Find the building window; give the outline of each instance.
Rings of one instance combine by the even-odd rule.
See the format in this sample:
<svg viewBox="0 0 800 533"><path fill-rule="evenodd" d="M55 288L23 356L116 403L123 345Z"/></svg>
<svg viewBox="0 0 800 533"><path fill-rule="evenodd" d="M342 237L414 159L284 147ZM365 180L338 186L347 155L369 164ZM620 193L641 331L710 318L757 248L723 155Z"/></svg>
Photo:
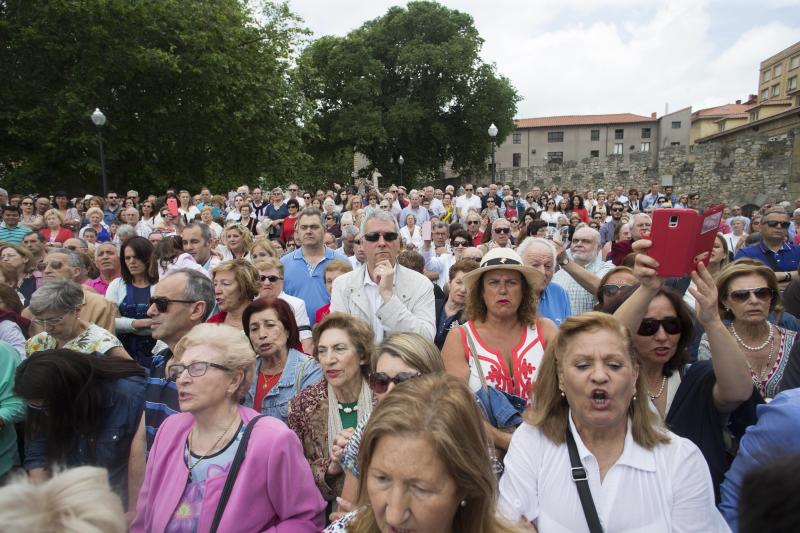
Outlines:
<svg viewBox="0 0 800 533"><path fill-rule="evenodd" d="M521 153L513 153L512 156L512 167L520 167L521 165Z"/></svg>
<svg viewBox="0 0 800 533"><path fill-rule="evenodd" d="M680 129L681 127L681 121L672 121L671 124L671 129Z"/></svg>
<svg viewBox="0 0 800 533"><path fill-rule="evenodd" d="M790 91L797 89L797 76L796 76L789 78L787 82L787 92Z"/></svg>
<svg viewBox="0 0 800 533"><path fill-rule="evenodd" d="M771 80L771 71L772 70L768 69L762 72L762 81L766 82Z"/></svg>
<svg viewBox="0 0 800 533"><path fill-rule="evenodd" d="M613 154L618 155L624 154L623 153L623 143L615 143L614 146L613 150Z"/></svg>
<svg viewBox="0 0 800 533"><path fill-rule="evenodd" d="M642 142L640 146L640 151L643 152L650 152L650 142Z"/></svg>
<svg viewBox="0 0 800 533"><path fill-rule="evenodd" d="M547 154L547 158L548 162L557 162L559 163L563 161L563 152L548 152Z"/></svg>
<svg viewBox="0 0 800 533"><path fill-rule="evenodd" d="M775 66L773 72L773 78L777 78L777 77L781 76L782 72L782 64L779 64Z"/></svg>
<svg viewBox="0 0 800 533"><path fill-rule="evenodd" d="M590 153L590 157L595 158L599 157L599 150L591 150Z"/></svg>
<svg viewBox="0 0 800 533"><path fill-rule="evenodd" d="M772 96L775 97L779 96L780 94L780 85L774 85L772 88Z"/></svg>
<svg viewBox="0 0 800 533"><path fill-rule="evenodd" d="M756 110L750 112L750 120L753 121L757 121L759 118L759 110L756 109Z"/></svg>
<svg viewBox="0 0 800 533"><path fill-rule="evenodd" d="M562 131L557 131L553 132L548 132L548 142L550 143L563 142L564 140L564 132Z"/></svg>
<svg viewBox="0 0 800 533"><path fill-rule="evenodd" d="M651 138L651 128L642 128L641 133L641 137L643 138L647 138L647 139Z"/></svg>
<svg viewBox="0 0 800 533"><path fill-rule="evenodd" d="M593 141L599 141L600 139L600 130L591 130L591 136L590 140Z"/></svg>
<svg viewBox="0 0 800 533"><path fill-rule="evenodd" d="M800 55L793 57L790 60L789 69L791 70L799 67L800 65Z"/></svg>
<svg viewBox="0 0 800 533"><path fill-rule="evenodd" d="M765 100L767 100L769 97L769 89L767 88L768 89L764 89L761 94L762 101Z"/></svg>
<svg viewBox="0 0 800 533"><path fill-rule="evenodd" d="M722 132L723 131L725 130L725 121L720 121L718 124L718 131Z"/></svg>
<svg viewBox="0 0 800 533"><path fill-rule="evenodd" d="M671 142L670 145L673 146L680 146L680 142Z"/></svg>
<svg viewBox="0 0 800 533"><path fill-rule="evenodd" d="M522 135L521 132L513 132L512 135L512 140L513 144L521 144L522 139Z"/></svg>
<svg viewBox="0 0 800 533"><path fill-rule="evenodd" d="M619 140L624 138L624 130L622 129L615 129L615 139Z"/></svg>

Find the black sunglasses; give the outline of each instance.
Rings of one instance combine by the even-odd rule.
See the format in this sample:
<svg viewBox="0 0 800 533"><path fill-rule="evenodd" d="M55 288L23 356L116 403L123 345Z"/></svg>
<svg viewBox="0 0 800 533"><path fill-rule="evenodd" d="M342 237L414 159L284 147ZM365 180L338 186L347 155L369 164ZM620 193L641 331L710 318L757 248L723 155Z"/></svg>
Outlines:
<svg viewBox="0 0 800 533"><path fill-rule="evenodd" d="M382 236L386 242L392 242L398 239L399 235L397 232L370 232L364 234L363 238L369 242L377 242Z"/></svg>
<svg viewBox="0 0 800 533"><path fill-rule="evenodd" d="M632 285L624 284L620 285L614 284L606 284L601 287L601 289L604 295L609 296L613 296L617 294L620 290L626 287L630 287Z"/></svg>
<svg viewBox="0 0 800 533"><path fill-rule="evenodd" d="M149 297L149 305L155 305L156 309L161 313L166 312L170 303L180 303L191 304L196 302L192 300L185 300L171 299L164 297Z"/></svg>
<svg viewBox="0 0 800 533"><path fill-rule="evenodd" d="M264 275L260 275L260 280L262 283L268 280L270 283L274 283L280 280L284 279L285 278L273 275L268 276Z"/></svg>
<svg viewBox="0 0 800 533"><path fill-rule="evenodd" d="M470 225L476 225L480 224L480 221L468 221L467 224Z"/></svg>
<svg viewBox="0 0 800 533"><path fill-rule="evenodd" d="M468 247L469 245L467 241L463 240L456 240L452 242L453 247Z"/></svg>
<svg viewBox="0 0 800 533"><path fill-rule="evenodd" d="M763 223L772 228L779 227L783 229L788 229L790 225L790 221L780 221L770 220L763 222Z"/></svg>
<svg viewBox="0 0 800 533"><path fill-rule="evenodd" d="M757 299L762 301L771 300L774 296L773 290L768 287L760 287L758 288L754 288L734 290L729 293L729 298L732 300L740 303L745 302L750 298L750 294L755 295Z"/></svg>
<svg viewBox="0 0 800 533"><path fill-rule="evenodd" d="M646 318L642 320L638 329L637 334L643 336L654 336L658 331L662 325L666 333L672 335L682 333L682 324L679 318L675 316L662 319L658 319Z"/></svg>
<svg viewBox="0 0 800 533"><path fill-rule="evenodd" d="M501 234L506 234L510 233L510 228L495 228L492 230L496 233Z"/></svg>
<svg viewBox="0 0 800 533"><path fill-rule="evenodd" d="M421 374L417 372L402 372L394 377L390 377L384 373L380 372L376 373L372 373L369 377L369 386L372 391L378 394L382 394L387 391L390 383L397 385L410 379L420 376Z"/></svg>

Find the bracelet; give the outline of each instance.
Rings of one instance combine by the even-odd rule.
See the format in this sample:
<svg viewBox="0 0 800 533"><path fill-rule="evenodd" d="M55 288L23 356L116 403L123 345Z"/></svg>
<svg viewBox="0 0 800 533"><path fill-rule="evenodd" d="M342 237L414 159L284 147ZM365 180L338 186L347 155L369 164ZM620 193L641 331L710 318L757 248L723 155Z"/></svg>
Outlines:
<svg viewBox="0 0 800 533"><path fill-rule="evenodd" d="M785 272L784 281L789 281L792 279L791 272Z"/></svg>

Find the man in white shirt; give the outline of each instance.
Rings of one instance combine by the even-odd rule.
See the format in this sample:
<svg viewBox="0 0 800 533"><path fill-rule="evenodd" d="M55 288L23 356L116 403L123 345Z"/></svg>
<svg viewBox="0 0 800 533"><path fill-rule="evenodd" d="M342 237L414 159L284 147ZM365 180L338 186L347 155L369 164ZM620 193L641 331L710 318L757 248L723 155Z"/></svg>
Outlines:
<svg viewBox="0 0 800 533"><path fill-rule="evenodd" d="M479 213L482 207L480 198L474 194L474 185L467 183L464 187L465 194L457 198L455 203L457 215L459 220L464 220L468 213L469 208L477 208Z"/></svg>
<svg viewBox="0 0 800 533"><path fill-rule="evenodd" d="M412 191L409 195L409 205L401 211L399 221L405 225L406 218L409 214L413 214L416 220L416 225L421 227L424 222L430 220L430 215L427 209L421 206L421 201L419 193L416 191Z"/></svg>
<svg viewBox="0 0 800 533"><path fill-rule="evenodd" d="M567 292L570 302L570 306L573 314L578 314L592 310L597 303L596 293L599 286L599 282L603 275L614 267L613 263L601 261L598 253L600 249L600 239L599 232L587 226L576 229L573 236L569 255L563 251L558 258L558 262L561 269L553 277L553 282L564 288Z"/></svg>
<svg viewBox="0 0 800 533"><path fill-rule="evenodd" d="M257 187L252 190L251 197L251 204L253 216L259 222L266 217L266 209L268 204L263 201L263 192L261 188Z"/></svg>
<svg viewBox="0 0 800 533"><path fill-rule="evenodd" d="M301 209L304 207L305 203L304 199L300 196L298 196L299 190L298 185L294 184L290 184L287 189L288 195L284 200L284 204L290 199L294 199L298 201Z"/></svg>
<svg viewBox="0 0 800 533"><path fill-rule="evenodd" d="M435 191L433 186L426 186L424 189L424 195L426 199L430 202L430 212L437 217L442 215L445 211L442 201L434 196Z"/></svg>

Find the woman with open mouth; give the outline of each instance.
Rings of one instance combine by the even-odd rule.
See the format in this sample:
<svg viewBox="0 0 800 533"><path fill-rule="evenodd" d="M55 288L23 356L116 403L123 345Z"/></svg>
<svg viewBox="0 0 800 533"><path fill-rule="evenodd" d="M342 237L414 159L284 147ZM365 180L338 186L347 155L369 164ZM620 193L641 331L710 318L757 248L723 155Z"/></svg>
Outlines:
<svg viewBox="0 0 800 533"><path fill-rule="evenodd" d="M644 362L636 350L637 343L627 328L613 317L599 312L590 312L567 318L560 326L559 334L549 345L540 369L532 409L525 414L525 421L515 432L505 460L505 470L500 482L499 513L507 519L533 525L539 533L599 531L684 531L727 532L728 528L715 506L714 493L708 467L696 444L665 429L657 413L650 407Z"/></svg>

